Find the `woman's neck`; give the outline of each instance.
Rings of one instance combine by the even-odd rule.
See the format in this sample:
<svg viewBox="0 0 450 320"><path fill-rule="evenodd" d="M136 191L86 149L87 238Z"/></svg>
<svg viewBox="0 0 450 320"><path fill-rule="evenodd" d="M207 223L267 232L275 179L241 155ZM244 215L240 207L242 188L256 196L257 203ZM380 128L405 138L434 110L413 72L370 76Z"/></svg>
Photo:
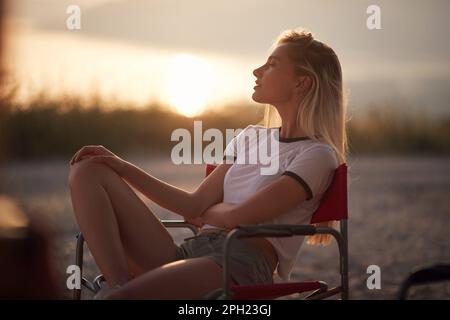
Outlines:
<svg viewBox="0 0 450 320"><path fill-rule="evenodd" d="M280 137L284 138L288 138L305 137L306 135L306 133L302 130L294 125L291 125L283 123L281 127L280 133Z"/></svg>

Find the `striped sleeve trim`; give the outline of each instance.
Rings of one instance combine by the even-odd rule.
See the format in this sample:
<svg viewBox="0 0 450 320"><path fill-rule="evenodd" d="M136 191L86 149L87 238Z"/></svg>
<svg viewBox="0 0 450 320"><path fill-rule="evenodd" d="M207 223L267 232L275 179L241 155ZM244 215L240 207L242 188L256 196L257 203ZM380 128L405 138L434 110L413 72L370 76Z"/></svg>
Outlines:
<svg viewBox="0 0 450 320"><path fill-rule="evenodd" d="M308 184L299 176L295 173L290 171L286 171L281 175L286 175L291 177L293 178L301 184L305 190L307 195L307 199L305 200L309 200L312 199L313 195L311 190Z"/></svg>

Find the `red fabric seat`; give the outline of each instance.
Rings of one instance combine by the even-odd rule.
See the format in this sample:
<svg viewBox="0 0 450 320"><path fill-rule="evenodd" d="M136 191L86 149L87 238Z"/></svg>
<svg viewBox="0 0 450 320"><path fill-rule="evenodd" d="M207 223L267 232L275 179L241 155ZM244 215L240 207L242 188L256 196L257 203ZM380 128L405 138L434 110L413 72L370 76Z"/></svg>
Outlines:
<svg viewBox="0 0 450 320"><path fill-rule="evenodd" d="M300 293L307 292L320 289L322 287L322 283L318 281L310 281L308 282L301 282L279 283L272 284L252 285L232 285L231 289L233 293L233 299L240 300L246 300L269 299L273 299L284 296L296 293Z"/></svg>

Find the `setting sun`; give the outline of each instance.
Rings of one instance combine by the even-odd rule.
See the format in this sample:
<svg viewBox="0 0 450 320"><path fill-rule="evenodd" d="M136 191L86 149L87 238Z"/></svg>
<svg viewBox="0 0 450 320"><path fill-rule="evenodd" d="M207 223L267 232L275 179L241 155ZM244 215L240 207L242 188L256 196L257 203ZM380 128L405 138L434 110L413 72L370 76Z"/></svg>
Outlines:
<svg viewBox="0 0 450 320"><path fill-rule="evenodd" d="M215 73L212 66L204 60L187 54L181 54L176 56L170 61L165 82L165 88L168 99L168 103L176 109L180 113L186 116L191 117L201 113L208 102L211 96L215 79Z"/></svg>

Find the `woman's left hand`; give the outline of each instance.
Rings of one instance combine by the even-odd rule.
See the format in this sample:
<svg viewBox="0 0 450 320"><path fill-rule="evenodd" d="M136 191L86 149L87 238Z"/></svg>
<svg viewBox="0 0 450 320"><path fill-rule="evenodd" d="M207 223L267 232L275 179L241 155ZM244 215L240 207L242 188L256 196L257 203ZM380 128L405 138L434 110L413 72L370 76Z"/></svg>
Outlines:
<svg viewBox="0 0 450 320"><path fill-rule="evenodd" d="M124 167L128 163L119 157L114 155L99 155L97 156L93 156L89 157L89 160L94 162L101 163L102 163L108 166L115 171L116 171L120 176L123 171Z"/></svg>
<svg viewBox="0 0 450 320"><path fill-rule="evenodd" d="M230 211L237 205L235 204L221 202L209 207L206 211L202 213L202 218L205 223L221 228L230 229L234 228L234 224L231 220Z"/></svg>

